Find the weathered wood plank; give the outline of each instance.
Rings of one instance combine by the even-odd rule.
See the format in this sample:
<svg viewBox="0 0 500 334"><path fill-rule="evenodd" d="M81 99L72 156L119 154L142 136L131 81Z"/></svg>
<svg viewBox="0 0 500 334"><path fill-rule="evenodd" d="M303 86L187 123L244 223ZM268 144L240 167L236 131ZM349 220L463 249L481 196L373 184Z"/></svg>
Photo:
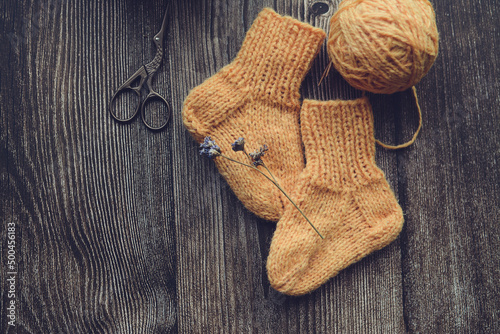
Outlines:
<svg viewBox="0 0 500 334"><path fill-rule="evenodd" d="M156 30L161 21L164 4L160 1L138 4L131 2L53 1L47 4L36 2L4 2L6 20L4 30L11 29L23 39L17 52L12 47L2 52L2 83L2 139L3 155L7 160L7 167L2 170L2 199L10 198L5 208L7 221L16 222L17 280L17 327L8 327L2 306L2 332L17 333L164 332L175 328L175 255L171 255L175 247L175 234L169 222L173 222L171 140L172 132L150 133L139 121L124 127L112 121L108 114L107 105L112 91L148 57L142 50L151 50L151 41L145 48L142 33L144 25ZM167 81L168 72L163 72L161 81ZM2 289L2 304L8 301ZM2 285L6 279L2 266ZM7 235L2 232L2 245Z"/></svg>
<svg viewBox="0 0 500 334"><path fill-rule="evenodd" d="M418 87L424 114L424 131L412 149L401 152L398 157L401 163L400 174L400 195L404 200L407 224L402 237L405 317L409 331L425 333L431 332L490 333L500 331L500 251L499 150L500 117L499 108L499 67L500 37L497 4L490 1L470 2L435 1L438 26L441 35L440 54L433 69ZM401 122L402 134L408 137L412 130L405 122Z"/></svg>

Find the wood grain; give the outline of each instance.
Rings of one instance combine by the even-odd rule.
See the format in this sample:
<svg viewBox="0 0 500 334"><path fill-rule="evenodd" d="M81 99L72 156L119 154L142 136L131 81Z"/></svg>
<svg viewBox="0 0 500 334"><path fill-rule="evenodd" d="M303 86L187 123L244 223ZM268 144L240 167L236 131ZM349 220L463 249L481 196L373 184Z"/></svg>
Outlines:
<svg viewBox="0 0 500 334"><path fill-rule="evenodd" d="M7 162L2 183L2 197L9 200L5 207L8 219L17 222L18 281L17 285L18 325L9 331L18 333L161 332L176 329L175 256L175 234L173 228L172 169L170 132L150 133L137 122L125 127L112 121L106 109L112 90L143 62L142 27L162 20L156 9L163 6L160 2L142 5L111 3L55 1L44 8L40 2L19 4L7 10L15 27L28 24L18 51L3 52L3 59L8 56L10 68L3 67L2 72L10 82L9 86L2 85L3 106L2 141ZM128 13L139 13L135 23L125 19ZM6 317L2 316L2 333L7 331Z"/></svg>
<svg viewBox="0 0 500 334"><path fill-rule="evenodd" d="M403 199L408 222L403 237L403 277L405 289L405 313L408 329L413 332L498 332L500 327L500 291L498 283L500 277L499 180L499 87L499 39L498 23L499 7L484 0L477 4L461 1L457 3L436 2L436 12L442 14L438 18L438 28L441 35L440 54L432 71L420 86L422 106L426 112L424 116L425 130L413 149L403 153L402 160L400 195ZM402 122L402 133L411 132ZM482 7L479 12L476 4Z"/></svg>
<svg viewBox="0 0 500 334"><path fill-rule="evenodd" d="M326 30L339 0L325 0L331 10L319 16L312 12L313 0L172 1L165 59L153 86L172 103L173 115L167 130L150 133L138 119L124 126L113 121L106 108L114 90L140 66L153 58L155 52L151 39L160 26L166 2L53 0L46 3L35 1L1 2L0 97L0 167L1 263L0 331L7 333L451 333L500 333L500 312L499 145L499 9L494 0L434 1L440 35L440 54L432 70L417 87L424 115L424 128L415 145L398 152L377 149L377 163L385 173L405 213L405 227L396 242L349 267L312 294L298 298L282 295L270 288L264 266L275 225L254 216L241 205L211 161L199 157L196 144L182 126L181 107L188 92L234 59L252 22L264 6ZM387 96L369 94L374 109L376 137L384 142L400 143L410 138L419 121L410 91ZM329 60L324 46L300 90L304 99L353 99L363 94L351 88L334 70L318 88L317 84ZM16 225L16 328L7 326L7 223Z"/></svg>

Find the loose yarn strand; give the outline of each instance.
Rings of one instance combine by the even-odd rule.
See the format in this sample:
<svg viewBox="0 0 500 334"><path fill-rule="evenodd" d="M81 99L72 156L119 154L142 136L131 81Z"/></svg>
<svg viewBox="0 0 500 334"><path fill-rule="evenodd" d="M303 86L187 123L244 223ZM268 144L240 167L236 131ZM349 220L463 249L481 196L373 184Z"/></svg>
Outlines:
<svg viewBox="0 0 500 334"><path fill-rule="evenodd" d="M326 68L325 69L320 79L320 80L317 85L319 87L324 79L324 78L328 76L330 71L333 64L334 63L330 61Z"/></svg>
<svg viewBox="0 0 500 334"><path fill-rule="evenodd" d="M397 145L396 146L385 144L380 141L376 139L375 142L381 146L387 149L395 150L408 147L414 143L422 127L422 113L421 108L419 104L417 93L415 86L413 86L412 89L416 104L419 116L419 123L418 127L411 140L403 144Z"/></svg>

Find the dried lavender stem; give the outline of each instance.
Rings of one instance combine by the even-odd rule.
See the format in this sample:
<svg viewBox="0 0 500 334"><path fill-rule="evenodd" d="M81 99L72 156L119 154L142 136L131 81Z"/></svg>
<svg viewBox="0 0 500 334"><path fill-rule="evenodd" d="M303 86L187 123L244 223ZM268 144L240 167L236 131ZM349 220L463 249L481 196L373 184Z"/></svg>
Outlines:
<svg viewBox="0 0 500 334"><path fill-rule="evenodd" d="M266 163L262 162L262 165L267 171L271 176L272 178L275 182L276 183L278 183L274 176L265 164Z"/></svg>
<svg viewBox="0 0 500 334"><path fill-rule="evenodd" d="M314 230L321 238L321 239L325 239L324 238L321 234L307 217L288 195L274 179L274 176L272 175L265 165L264 166L273 178L273 179L272 179L263 172L254 166L236 160L222 154L220 154L220 156L229 160L237 163L251 168L259 172L260 173L276 186L287 198L295 207L302 215Z"/></svg>
<svg viewBox="0 0 500 334"><path fill-rule="evenodd" d="M252 162L252 159L246 151L247 150L243 150L244 154L246 155L250 162Z"/></svg>
<svg viewBox="0 0 500 334"><path fill-rule="evenodd" d="M262 164L267 171L270 175L276 184L278 183L274 176L261 159ZM253 160L246 151L245 148L243 151L251 163Z"/></svg>

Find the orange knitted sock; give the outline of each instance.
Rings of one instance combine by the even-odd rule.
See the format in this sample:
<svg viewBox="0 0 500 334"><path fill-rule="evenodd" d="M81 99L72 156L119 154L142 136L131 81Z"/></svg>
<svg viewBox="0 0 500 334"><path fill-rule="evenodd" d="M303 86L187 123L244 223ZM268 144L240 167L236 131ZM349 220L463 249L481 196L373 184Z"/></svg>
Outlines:
<svg viewBox="0 0 500 334"><path fill-rule="evenodd" d="M313 291L341 270L372 252L385 246L395 239L401 230L403 222L402 211L382 172L375 164L375 148L372 111L367 97L351 101L329 101L325 102L304 100L301 114L301 126L307 163L292 194L298 205L325 238L321 239L293 206L288 204L273 237L267 262L268 277L273 288L289 295L300 295Z"/></svg>
<svg viewBox="0 0 500 334"><path fill-rule="evenodd" d="M222 148L223 154L248 163L243 153L231 151L231 144L239 137L244 137L247 151L250 152L265 144L270 148L263 160L284 189L288 189L293 185L304 166L299 120L300 109L299 88L325 37L324 31L289 17L283 17L266 8L260 13L247 33L241 49L233 62L190 92L184 104L183 117L185 126L198 142L202 142L205 136L209 136ZM219 170L242 203L251 211L265 219L277 221L284 212L284 200L278 189L256 171L219 157L215 162Z"/></svg>

